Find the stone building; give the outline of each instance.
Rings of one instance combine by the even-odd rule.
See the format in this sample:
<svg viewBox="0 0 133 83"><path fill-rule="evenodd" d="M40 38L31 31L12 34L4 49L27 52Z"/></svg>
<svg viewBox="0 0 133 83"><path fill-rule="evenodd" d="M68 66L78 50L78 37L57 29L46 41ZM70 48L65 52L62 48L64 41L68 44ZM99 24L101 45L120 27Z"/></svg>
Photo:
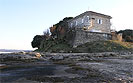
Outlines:
<svg viewBox="0 0 133 83"><path fill-rule="evenodd" d="M74 27L86 30L92 32L99 32L106 33L110 33L110 25L111 27L110 19L113 17L110 16L99 13L98 13L91 11L87 11L83 13L70 20L68 23L69 27L72 28Z"/></svg>
<svg viewBox="0 0 133 83"><path fill-rule="evenodd" d="M103 14L94 12L92 11L87 11L83 13L68 21L68 25L69 29L73 29L74 27L75 33L73 37L72 35L72 37L69 41L69 45L70 43L73 47L77 47L79 45L89 42L97 41L106 40L110 40L112 35L111 36L111 31L110 27L111 25L110 20L112 17L108 15Z"/></svg>

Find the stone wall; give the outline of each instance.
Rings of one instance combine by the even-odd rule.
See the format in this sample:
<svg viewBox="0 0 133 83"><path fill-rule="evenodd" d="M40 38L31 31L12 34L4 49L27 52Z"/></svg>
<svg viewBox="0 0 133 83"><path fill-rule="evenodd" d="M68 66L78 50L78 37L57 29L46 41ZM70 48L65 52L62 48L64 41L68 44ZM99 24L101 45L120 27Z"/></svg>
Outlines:
<svg viewBox="0 0 133 83"><path fill-rule="evenodd" d="M83 30L76 30L75 38L73 40L71 44L74 46L72 47L77 47L77 46L88 42L99 41L110 40L111 38L111 34L105 33L92 32Z"/></svg>

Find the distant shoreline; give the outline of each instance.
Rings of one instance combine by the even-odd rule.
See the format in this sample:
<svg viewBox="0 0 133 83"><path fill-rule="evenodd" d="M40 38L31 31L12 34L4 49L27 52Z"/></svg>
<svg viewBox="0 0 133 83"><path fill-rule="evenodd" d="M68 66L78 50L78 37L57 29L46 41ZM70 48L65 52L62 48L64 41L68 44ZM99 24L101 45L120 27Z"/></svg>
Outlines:
<svg viewBox="0 0 133 83"><path fill-rule="evenodd" d="M0 54L3 54L12 53L14 52L0 52Z"/></svg>
<svg viewBox="0 0 133 83"><path fill-rule="evenodd" d="M25 51L23 52L32 52L34 50L19 50L7 49L0 49L0 54L13 53Z"/></svg>

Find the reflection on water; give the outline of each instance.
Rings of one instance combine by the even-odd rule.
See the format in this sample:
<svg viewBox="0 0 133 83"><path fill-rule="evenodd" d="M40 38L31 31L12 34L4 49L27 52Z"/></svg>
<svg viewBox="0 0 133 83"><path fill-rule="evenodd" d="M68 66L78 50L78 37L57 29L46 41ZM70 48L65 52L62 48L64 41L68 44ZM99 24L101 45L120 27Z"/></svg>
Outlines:
<svg viewBox="0 0 133 83"><path fill-rule="evenodd" d="M0 52L0 54L12 53L13 52Z"/></svg>
<svg viewBox="0 0 133 83"><path fill-rule="evenodd" d="M12 82L20 78L24 78L23 77L25 78L35 76L42 76L49 75L53 75L53 71L55 70L56 65L51 64L48 62L39 62L32 64L33 63L29 64L31 63L27 64L29 63L24 63L16 66L8 67L10 68L1 69L0 72L0 79L1 83L10 82ZM48 64L50 65L47 65Z"/></svg>

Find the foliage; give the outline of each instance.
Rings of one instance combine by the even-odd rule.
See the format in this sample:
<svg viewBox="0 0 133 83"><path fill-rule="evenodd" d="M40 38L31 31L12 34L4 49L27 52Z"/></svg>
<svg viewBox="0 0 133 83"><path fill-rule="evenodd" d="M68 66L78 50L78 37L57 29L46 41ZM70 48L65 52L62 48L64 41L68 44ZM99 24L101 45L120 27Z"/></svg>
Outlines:
<svg viewBox="0 0 133 83"><path fill-rule="evenodd" d="M111 41L101 41L89 42L79 46L77 48L73 48L69 45L66 43L62 41L56 40L54 40L50 39L52 40L47 40L43 42L43 46L45 46L39 49L38 50L38 51L47 52L52 52L57 53L61 52L66 53L88 53L95 52L93 53L98 52L112 52L127 51L132 51L133 49L133 43L123 42L115 41L109 40Z"/></svg>
<svg viewBox="0 0 133 83"><path fill-rule="evenodd" d="M47 29L47 30L43 32L43 35L47 37L51 36L50 35L49 29Z"/></svg>
<svg viewBox="0 0 133 83"><path fill-rule="evenodd" d="M78 52L111 52L126 51L132 51L133 49L133 43L123 42L115 41L109 40L111 41L103 41L89 42L85 44L81 45L76 48Z"/></svg>
<svg viewBox="0 0 133 83"><path fill-rule="evenodd" d="M67 17L65 18L58 23L54 25L51 27L50 28L51 36L56 38L59 39L64 39L68 30L68 26L67 21L71 20L73 17Z"/></svg>
<svg viewBox="0 0 133 83"><path fill-rule="evenodd" d="M50 33L48 29L42 33L44 34L42 35L37 35L34 37L32 42L31 43L32 47L34 48L38 48L39 49L42 41L47 40L49 37L50 39Z"/></svg>
<svg viewBox="0 0 133 83"><path fill-rule="evenodd" d="M117 33L122 33L122 35L123 39L127 42L133 42L133 30L128 29L126 30L121 30Z"/></svg>
<svg viewBox="0 0 133 83"><path fill-rule="evenodd" d="M31 43L32 47L35 48L37 47L38 49L40 45L43 38L41 37L43 36L37 35L33 38L33 41Z"/></svg>
<svg viewBox="0 0 133 83"><path fill-rule="evenodd" d="M69 52L73 49L72 48L70 45L66 44L66 42L62 40L58 41L60 40L52 39L48 39L50 40L46 40L42 41L41 46L41 48L35 51L49 52L56 52L54 53L59 52Z"/></svg>
<svg viewBox="0 0 133 83"><path fill-rule="evenodd" d="M31 43L32 47L35 48L39 48L42 40L44 39L44 36L42 35L36 35L33 39L33 41Z"/></svg>

